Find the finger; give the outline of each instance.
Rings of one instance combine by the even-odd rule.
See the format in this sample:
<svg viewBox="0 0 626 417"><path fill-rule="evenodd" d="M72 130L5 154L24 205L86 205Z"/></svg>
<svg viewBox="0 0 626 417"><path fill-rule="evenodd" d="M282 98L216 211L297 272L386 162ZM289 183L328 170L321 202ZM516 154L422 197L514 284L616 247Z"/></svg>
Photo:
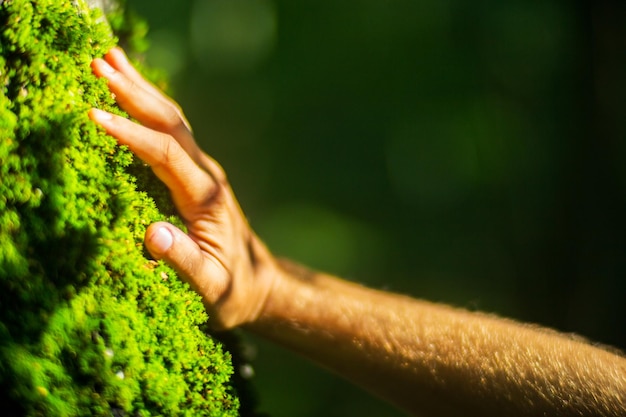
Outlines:
<svg viewBox="0 0 626 417"><path fill-rule="evenodd" d="M180 107L177 103L150 82L143 77L130 62L122 49L118 47L113 47L105 56L105 60L114 68L126 76L133 82L140 86L157 98L167 101L174 109L187 128L191 131L191 128Z"/></svg>
<svg viewBox="0 0 626 417"><path fill-rule="evenodd" d="M117 139L119 144L128 146L130 150L151 167L159 179L164 182L171 192L174 202L180 213L186 220L191 221L197 213L193 211L199 208L206 208L206 203L212 199L217 194L219 186L210 174L198 166L178 143L171 136L148 128L116 115L96 109L91 109L88 116L97 123L104 127L107 133Z"/></svg>
<svg viewBox="0 0 626 417"><path fill-rule="evenodd" d="M97 58L92 61L92 67L96 76L107 78L109 90L113 93L118 104L134 118L147 127L170 135L175 138L196 162L200 162L200 152L180 113L174 105L160 94L155 94L143 86L148 82L137 82L114 68L105 60Z"/></svg>
<svg viewBox="0 0 626 417"><path fill-rule="evenodd" d="M160 222L150 225L146 231L145 240L146 248L155 259L162 259L179 273L182 279L188 282L191 286L203 299L207 304L212 305L217 301L228 285L223 269L200 249L197 243L179 229L169 223Z"/></svg>
<svg viewBox="0 0 626 417"><path fill-rule="evenodd" d="M122 49L118 47L115 47L105 54L104 59L115 69L123 74L137 84L157 97L161 96L165 98L165 95L156 87L142 76L130 62ZM168 98L168 100L172 100Z"/></svg>

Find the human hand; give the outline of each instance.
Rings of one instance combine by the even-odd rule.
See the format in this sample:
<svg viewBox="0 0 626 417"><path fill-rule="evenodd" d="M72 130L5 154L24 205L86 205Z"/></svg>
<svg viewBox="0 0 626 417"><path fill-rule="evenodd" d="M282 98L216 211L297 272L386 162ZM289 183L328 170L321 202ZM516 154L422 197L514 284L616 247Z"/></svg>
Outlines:
<svg viewBox="0 0 626 417"><path fill-rule="evenodd" d="M215 328L229 328L254 322L262 310L277 274L276 263L270 253L249 226L228 183L225 173L218 163L200 150L178 105L142 77L129 62L121 49L114 48L102 58L92 61L92 69L97 76L106 78L118 104L139 123L96 109L90 109L89 117L100 125L122 145L126 146L152 168L157 177L169 188L174 203L187 228L187 234L169 223L159 222L148 226L145 237L145 245L154 258L164 260L178 272L202 298Z"/></svg>

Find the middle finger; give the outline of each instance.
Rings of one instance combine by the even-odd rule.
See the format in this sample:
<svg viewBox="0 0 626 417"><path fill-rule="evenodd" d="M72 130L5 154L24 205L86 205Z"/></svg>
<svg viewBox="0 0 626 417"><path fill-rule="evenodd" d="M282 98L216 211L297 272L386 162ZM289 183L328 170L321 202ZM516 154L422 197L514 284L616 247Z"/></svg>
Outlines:
<svg viewBox="0 0 626 417"><path fill-rule="evenodd" d="M111 66L105 60L97 58L92 62L92 67L96 75L107 79L109 89L114 95L117 102L126 112L145 126L151 129L168 134L175 138L196 163L201 164L200 152L190 131L179 110L168 100L152 91L147 89Z"/></svg>

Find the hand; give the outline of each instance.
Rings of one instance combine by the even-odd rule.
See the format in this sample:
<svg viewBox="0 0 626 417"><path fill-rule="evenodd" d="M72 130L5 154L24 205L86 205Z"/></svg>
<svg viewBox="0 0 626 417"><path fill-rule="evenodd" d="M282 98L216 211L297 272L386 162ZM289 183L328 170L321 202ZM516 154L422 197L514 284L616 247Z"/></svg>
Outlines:
<svg viewBox="0 0 626 417"><path fill-rule="evenodd" d="M276 275L277 268L274 259L249 226L228 183L225 173L218 163L200 150L178 105L142 77L129 62L121 49L115 47L102 59L95 59L91 65L95 74L108 80L108 85L118 104L139 123L96 109L91 109L88 115L122 145L126 146L149 166L170 190L173 201L188 230L187 234L169 223L161 222L150 225L146 232L145 245L154 258L165 260L201 295L215 328L228 328L254 322L262 311Z"/></svg>

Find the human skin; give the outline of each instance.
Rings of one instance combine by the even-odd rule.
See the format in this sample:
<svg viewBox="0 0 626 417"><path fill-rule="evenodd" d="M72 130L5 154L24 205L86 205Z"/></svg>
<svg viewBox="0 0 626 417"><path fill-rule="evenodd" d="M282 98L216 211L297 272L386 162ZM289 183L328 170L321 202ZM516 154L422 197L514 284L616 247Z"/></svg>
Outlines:
<svg viewBox="0 0 626 417"><path fill-rule="evenodd" d="M145 245L154 258L166 260L202 298L215 328L228 329L240 326L297 352L414 415L458 416L626 416L626 360L622 355L590 344L586 341L532 325L371 289L275 258L251 229L219 164L200 150L178 105L142 78L127 60L122 50L115 48L102 59L94 59L92 66L95 75L105 78L119 105L140 123L94 109L89 114L92 119L149 165L170 190L174 202L187 228L187 234L170 224L161 222L150 225L145 235Z"/></svg>

